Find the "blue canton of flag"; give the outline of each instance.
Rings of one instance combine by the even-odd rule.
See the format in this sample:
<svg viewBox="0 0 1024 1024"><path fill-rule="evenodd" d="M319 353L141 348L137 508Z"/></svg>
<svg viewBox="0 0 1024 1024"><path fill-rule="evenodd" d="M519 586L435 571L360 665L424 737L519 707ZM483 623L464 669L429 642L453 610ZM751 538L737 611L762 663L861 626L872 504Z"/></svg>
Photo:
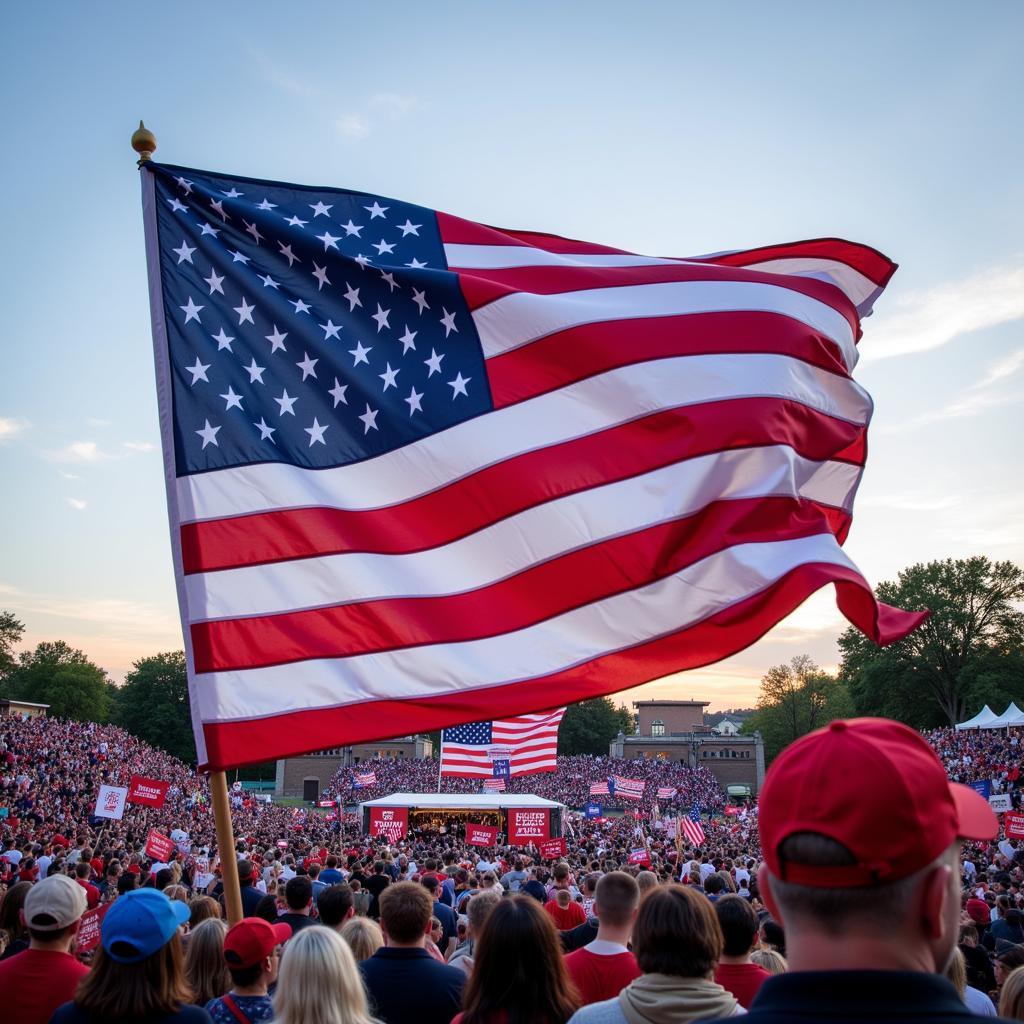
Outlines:
<svg viewBox="0 0 1024 1024"><path fill-rule="evenodd" d="M454 275L449 274L433 210L343 190L310 188L205 174L154 163L161 276L165 302L174 410L176 458L179 474L274 461L305 467L338 466L375 456L492 409L480 343Z"/></svg>
<svg viewBox="0 0 1024 1024"><path fill-rule="evenodd" d="M609 795L615 795L615 776L608 776L607 782Z"/></svg>
<svg viewBox="0 0 1024 1024"><path fill-rule="evenodd" d="M492 725L490 721L467 724L444 729L442 735L442 742L466 745L484 745L492 743Z"/></svg>

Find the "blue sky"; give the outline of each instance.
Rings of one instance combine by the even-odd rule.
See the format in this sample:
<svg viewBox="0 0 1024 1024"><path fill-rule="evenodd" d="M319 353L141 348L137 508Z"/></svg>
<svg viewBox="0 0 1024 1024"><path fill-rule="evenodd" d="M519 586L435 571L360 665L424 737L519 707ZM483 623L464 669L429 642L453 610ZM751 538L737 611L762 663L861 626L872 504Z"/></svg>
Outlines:
<svg viewBox="0 0 1024 1024"><path fill-rule="evenodd" d="M683 255L835 234L874 245L902 265L865 329L859 378L877 401L870 457L847 550L873 582L914 561L974 554L1024 561L1021 436L1024 369L1024 145L1019 127L1024 81L1019 53L1024 7L1017 3L717 3L322 4L26 5L9 14L0 48L6 104L0 208L5 235L0 423L0 607L13 609L28 625L27 641L67 638L120 679L135 657L180 645L160 465L138 182L128 139L141 116L157 135L161 160L212 170L376 192L503 226L546 230L648 253ZM805 651L833 666L841 624L830 591L819 595L754 648L717 666L646 688L646 694L702 697L721 707L752 703L758 678L771 665Z"/></svg>

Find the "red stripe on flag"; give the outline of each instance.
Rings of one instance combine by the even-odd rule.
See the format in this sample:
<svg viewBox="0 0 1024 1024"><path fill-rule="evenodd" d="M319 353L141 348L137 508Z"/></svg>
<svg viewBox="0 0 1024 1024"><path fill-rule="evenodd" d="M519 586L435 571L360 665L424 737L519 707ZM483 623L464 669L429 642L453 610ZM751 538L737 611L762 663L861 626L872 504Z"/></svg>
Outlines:
<svg viewBox="0 0 1024 1024"><path fill-rule="evenodd" d="M676 356L735 353L770 353L792 357L849 379L834 342L793 318L771 313L744 312L702 314L636 319L629 322L629 345L623 345L623 321L611 320L569 328L488 359L487 368L495 407L504 407L616 368Z"/></svg>
<svg viewBox="0 0 1024 1024"><path fill-rule="evenodd" d="M275 615L197 623L191 626L194 664L198 673L265 666L315 658L341 657L429 644L466 641L520 629L596 600L650 583L738 542L769 542L829 532L847 532L849 516L814 503L782 498L757 498L712 503L696 514L578 549L477 590L439 597L383 599Z"/></svg>
<svg viewBox="0 0 1024 1024"><path fill-rule="evenodd" d="M486 688L486 702L497 714L512 715L530 708L549 706L554 695L565 704L615 692L674 672L700 667L738 652L753 643L820 587L835 582L840 609L868 636L885 645L902 638L927 617L927 612L905 612L876 602L859 573L831 564L805 564L793 570L774 584L693 626L620 652L609 654L557 674ZM269 749L282 758L335 745L339 735L360 735L366 742L419 731L429 731L477 719L480 694L469 689L455 693L407 700L366 701L330 708L318 708L255 719L203 723L208 758L202 769L259 763Z"/></svg>
<svg viewBox="0 0 1024 1024"><path fill-rule="evenodd" d="M865 428L823 414L791 400L750 398L663 411L607 430L517 456L413 500L383 509L352 511L327 508L296 509L185 524L181 527L182 557L187 574L315 556L361 551L395 554L423 550L452 541L543 502L716 451L776 444L788 445L807 458L818 461L831 458L863 464Z"/></svg>
<svg viewBox="0 0 1024 1024"><path fill-rule="evenodd" d="M598 244L568 239L557 235L538 232L506 229L488 226L438 211L437 216L438 227L443 242L449 244L522 245L556 253L601 254L625 254L626 250L618 249Z"/></svg>

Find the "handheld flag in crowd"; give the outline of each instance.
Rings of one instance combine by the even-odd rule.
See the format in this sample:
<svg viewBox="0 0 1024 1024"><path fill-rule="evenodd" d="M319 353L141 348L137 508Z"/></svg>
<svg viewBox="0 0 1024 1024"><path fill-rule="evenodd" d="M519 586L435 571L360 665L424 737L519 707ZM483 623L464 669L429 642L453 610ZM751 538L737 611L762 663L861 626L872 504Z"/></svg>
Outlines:
<svg viewBox="0 0 1024 1024"><path fill-rule="evenodd" d="M703 844L706 838L700 819L701 814L699 806L694 805L688 816L683 816L677 823L678 834L680 833L695 846Z"/></svg>
<svg viewBox="0 0 1024 1024"><path fill-rule="evenodd" d="M678 792L676 787L665 786L657 788L657 799L671 799L676 796L677 792Z"/></svg>
<svg viewBox="0 0 1024 1024"><path fill-rule="evenodd" d="M608 781L609 793L615 796L632 800L638 800L642 799L646 783L642 780L629 779L619 776L611 776Z"/></svg>
<svg viewBox="0 0 1024 1024"><path fill-rule="evenodd" d="M451 777L513 777L555 771L558 729L566 709L563 707L551 712L526 715L510 719L468 724L443 730L440 755L440 775Z"/></svg>
<svg viewBox="0 0 1024 1024"><path fill-rule="evenodd" d="M371 771L366 773L354 773L353 780L353 788L359 788L368 787L376 785L377 781L375 772Z"/></svg>
<svg viewBox="0 0 1024 1024"><path fill-rule="evenodd" d="M506 790L506 782L504 777L495 777L488 779L484 779L482 783L482 792L502 792Z"/></svg>
<svg viewBox="0 0 1024 1024"><path fill-rule="evenodd" d="M593 796L600 795L610 795L609 785L609 781L607 780L603 782L591 784L589 788L589 794Z"/></svg>
<svg viewBox="0 0 1024 1024"><path fill-rule="evenodd" d="M145 160L141 169L157 387L180 614L185 630L191 704L200 768L220 769L350 743L523 714L549 705L553 693L567 703L625 689L661 675L714 662L749 645L823 585L834 582L842 613L878 643L900 639L924 617L881 606L843 548L865 456L871 398L852 380L861 322L896 267L869 247L828 238L685 259L651 257L541 233L499 230L416 205L362 193L235 177Z"/></svg>

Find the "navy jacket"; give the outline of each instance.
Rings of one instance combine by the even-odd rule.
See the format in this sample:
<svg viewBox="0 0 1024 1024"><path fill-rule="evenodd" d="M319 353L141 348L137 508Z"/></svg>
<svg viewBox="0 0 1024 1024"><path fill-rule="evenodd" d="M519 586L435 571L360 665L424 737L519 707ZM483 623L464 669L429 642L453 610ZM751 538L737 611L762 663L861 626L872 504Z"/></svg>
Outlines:
<svg viewBox="0 0 1024 1024"><path fill-rule="evenodd" d="M461 969L439 963L423 948L412 949L383 947L359 965L371 1004L371 1013L384 1024L449 1024L461 1008L462 989L467 976Z"/></svg>
<svg viewBox="0 0 1024 1024"><path fill-rule="evenodd" d="M771 977L765 982L742 1020L744 1024L795 1024L799 1022L821 1022L825 1024L882 1024L913 1021L955 1024L978 1024L978 1018L970 1013L952 986L944 977L925 973L897 971L852 971L796 972ZM993 1022L1001 1018L984 1018Z"/></svg>

